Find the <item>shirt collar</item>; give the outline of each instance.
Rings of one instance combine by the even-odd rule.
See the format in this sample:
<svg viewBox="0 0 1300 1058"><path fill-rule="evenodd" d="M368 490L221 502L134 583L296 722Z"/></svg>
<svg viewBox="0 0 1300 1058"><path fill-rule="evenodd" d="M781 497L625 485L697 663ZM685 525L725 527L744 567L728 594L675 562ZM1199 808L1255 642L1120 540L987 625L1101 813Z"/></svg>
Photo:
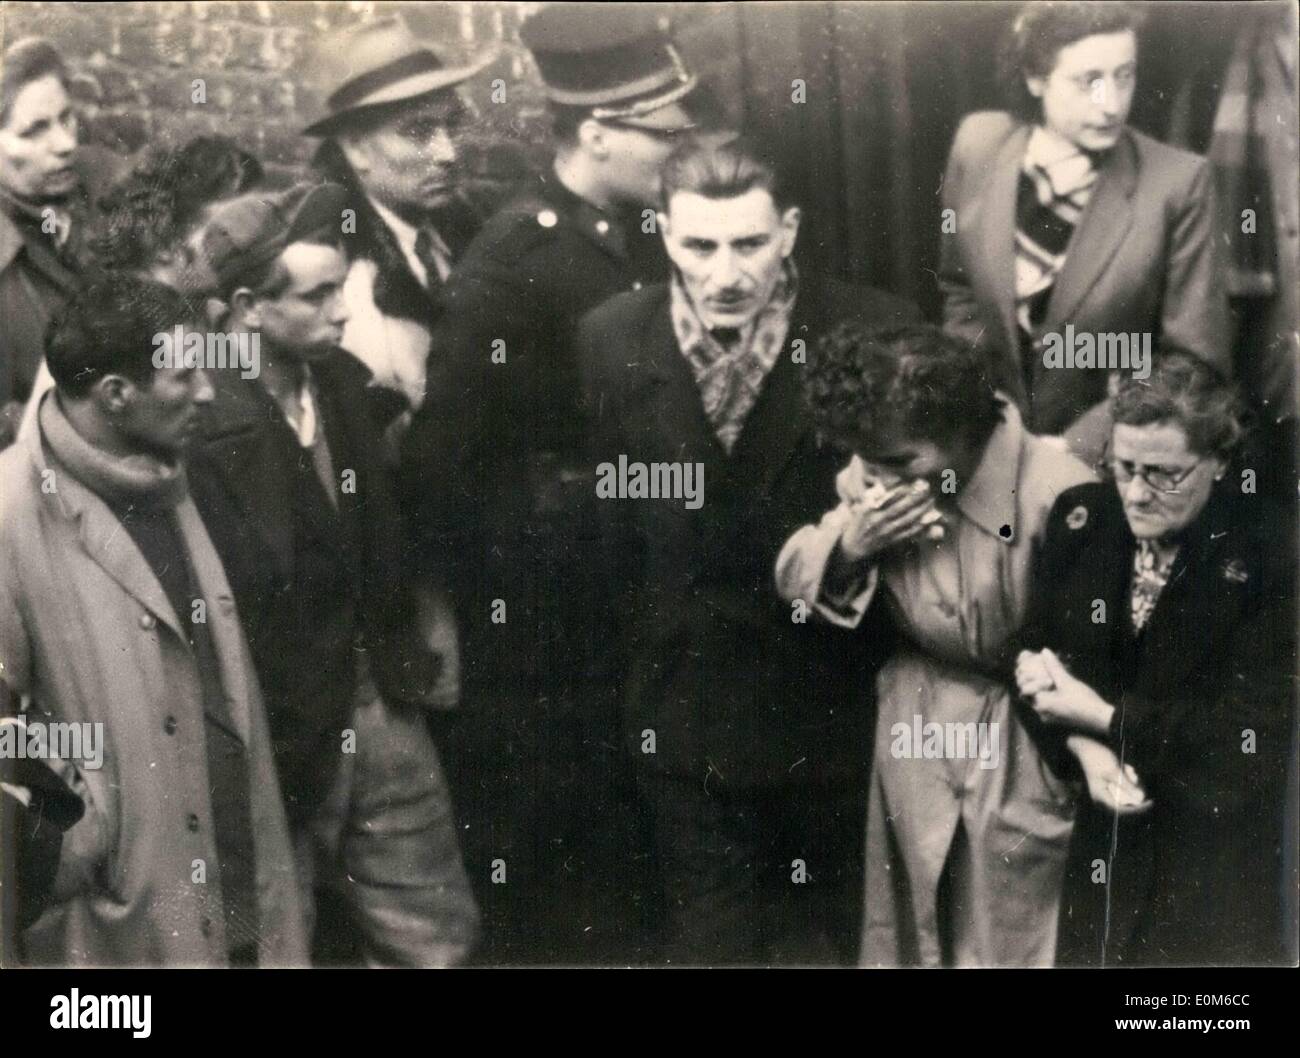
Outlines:
<svg viewBox="0 0 1300 1058"><path fill-rule="evenodd" d="M968 485L957 494L957 505L963 516L994 537L1008 544L1015 542L1017 529L1017 489L1026 434L1018 409L1003 396L1002 421L994 428L977 467ZM1003 527L1009 527L1009 535L1002 534Z"/></svg>
<svg viewBox="0 0 1300 1058"><path fill-rule="evenodd" d="M418 232L415 226L406 221L371 195L367 195L369 202L385 223L395 235L404 252L414 254L414 247Z"/></svg>
<svg viewBox="0 0 1300 1058"><path fill-rule="evenodd" d="M380 217L393 233L397 240L404 256L423 285L428 285L428 279L424 265L420 260L416 251L416 242L421 230L427 231L431 237L434 253L449 262L452 254L432 223L421 229L411 224L371 195L367 195L367 199Z"/></svg>

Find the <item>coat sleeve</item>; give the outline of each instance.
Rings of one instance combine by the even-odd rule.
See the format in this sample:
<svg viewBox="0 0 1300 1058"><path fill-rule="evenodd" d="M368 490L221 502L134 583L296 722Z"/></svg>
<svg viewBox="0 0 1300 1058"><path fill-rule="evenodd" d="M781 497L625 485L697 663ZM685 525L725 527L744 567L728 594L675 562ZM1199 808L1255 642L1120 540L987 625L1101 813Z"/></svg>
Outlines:
<svg viewBox="0 0 1300 1058"><path fill-rule="evenodd" d="M973 291L960 243L956 233L943 232L941 227L939 266L937 280L943 301L942 310L944 330L977 345L982 345L984 325L978 301ZM964 171L964 158L969 148L972 119L967 117L959 127L955 136L945 171L942 196L942 209L953 209L957 226L964 220L960 206Z"/></svg>
<svg viewBox="0 0 1300 1058"><path fill-rule="evenodd" d="M1066 610L1066 602L1056 590L1064 581L1064 573L1076 559L1083 536L1066 528L1066 512L1078 504L1072 491L1058 496L1048 517L1042 540L1037 544L1031 563L1031 589L1025 616L1020 630L1005 654L1003 676L1018 718L1043 758L1059 778L1076 779L1082 775L1076 759L1065 743L1073 729L1047 724L1041 719L1028 700L1019 694L1014 673L1015 661L1022 650L1039 651L1047 647L1058 648L1065 635L1058 627L1057 617Z"/></svg>
<svg viewBox="0 0 1300 1058"><path fill-rule="evenodd" d="M443 294L443 312L432 331L425 398L404 438L400 467L400 491L422 561L451 570L474 541L482 490L481 469L498 448L497 429L504 424L510 401L511 360L538 317L537 298L522 275L489 257L453 275ZM493 364L493 352L503 347L506 362Z"/></svg>
<svg viewBox="0 0 1300 1058"><path fill-rule="evenodd" d="M827 512L818 524L802 526L788 539L778 555L775 572L777 591L787 602L803 601L817 616L831 624L848 629L859 628L877 592L879 577L878 569L873 563L858 573L847 576L837 572L835 559L838 541L850 514L848 504L842 501L838 506Z"/></svg>
<svg viewBox="0 0 1300 1058"><path fill-rule="evenodd" d="M1127 691L1118 702L1108 735L1112 747L1121 758L1132 762L1143 782L1157 781L1206 812L1236 810L1262 799L1274 804L1282 795L1279 784L1285 772L1294 714L1296 638L1294 578L1278 566L1236 625L1229 646L1223 655L1226 668L1179 690L1177 697L1155 700L1135 691Z"/></svg>
<svg viewBox="0 0 1300 1058"><path fill-rule="evenodd" d="M77 765L51 757L46 763L52 773L51 784L72 794L83 806L79 819L70 825L59 843L33 833L14 854L26 879L33 878L32 857L54 859L57 855L57 869L49 862L34 873L41 878L43 891L19 893L19 916L25 920L33 919L47 904L58 904L80 893L101 889L100 873L108 858L110 824L96 805L90 789ZM32 646L23 617L22 592L13 548L7 540L0 542L0 664L0 689L6 702L0 703L6 715L33 692ZM27 718L39 717L44 722L59 718L40 714L41 702L33 701Z"/></svg>
<svg viewBox="0 0 1300 1058"><path fill-rule="evenodd" d="M1230 349L1230 318L1226 290L1226 278L1221 267L1221 253L1215 227L1216 211L1211 167L1201 159L1186 195L1179 204L1171 226L1161 323L1162 338L1197 355L1227 375L1232 373Z"/></svg>
<svg viewBox="0 0 1300 1058"><path fill-rule="evenodd" d="M591 559L598 567L596 582L606 587L594 603L601 608L600 619L613 628L620 650L600 652L607 669L598 681L616 701L621 700L620 683L632 644L635 605L644 570L645 541L632 516L631 505L607 497L594 504L596 531ZM608 339L596 317L599 309L580 320L575 335L575 351L580 374L582 408L589 419L586 438L588 459L595 470L598 498L603 468L616 467L619 454L630 451L621 424L619 379L609 370Z"/></svg>

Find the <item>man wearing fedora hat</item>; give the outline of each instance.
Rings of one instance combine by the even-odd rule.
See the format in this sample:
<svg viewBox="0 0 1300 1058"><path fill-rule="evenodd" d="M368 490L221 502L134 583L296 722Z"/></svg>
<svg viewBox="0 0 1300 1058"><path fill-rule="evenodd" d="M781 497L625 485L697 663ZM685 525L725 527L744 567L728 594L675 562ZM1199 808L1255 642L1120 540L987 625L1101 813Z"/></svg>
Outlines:
<svg viewBox="0 0 1300 1058"><path fill-rule="evenodd" d="M635 799L618 763L614 717L594 706L609 685L590 553L596 545L589 506L594 494L571 340L578 318L611 296L663 277L660 263L637 244L659 241L639 211L654 206L658 168L681 138L695 129L696 82L667 36L656 5L556 4L547 5L521 27L521 37L536 62L552 113L556 151L551 166L527 180L476 236L443 292L443 311L433 329L427 395L404 441L401 490L414 526L417 558L430 573L448 569L462 638L461 675L467 715L451 733L448 760L468 864L485 915L485 957L507 961L628 958L627 932L639 930L635 879L621 872L645 860L629 849L636 823L619 815ZM510 885L490 885L493 861L508 864Z"/></svg>
<svg viewBox="0 0 1300 1058"><path fill-rule="evenodd" d="M323 101L323 114L305 128L304 133L322 140L313 162L319 176L348 190L348 207L355 211L355 232L348 232L344 247L350 263L343 295L350 311L341 346L370 366L378 389L374 408L384 424L407 417L423 398L430 326L437 313L438 295L455 259L477 229L479 216L458 194L456 132L472 113L471 103L458 87L488 64L490 54L467 66L447 66L433 49L415 37L400 16L391 16L349 26L326 35L307 59L306 78Z"/></svg>

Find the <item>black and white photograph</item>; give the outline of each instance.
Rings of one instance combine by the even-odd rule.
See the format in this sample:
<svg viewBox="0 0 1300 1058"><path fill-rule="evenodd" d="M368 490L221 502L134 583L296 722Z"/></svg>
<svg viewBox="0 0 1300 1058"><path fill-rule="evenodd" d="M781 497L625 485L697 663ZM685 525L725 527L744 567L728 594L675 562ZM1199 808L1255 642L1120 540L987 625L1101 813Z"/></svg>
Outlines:
<svg viewBox="0 0 1300 1058"><path fill-rule="evenodd" d="M1298 966L1297 649L1300 175L1296 0L1142 3L1101 0L678 3L325 0L69 3L4 0L0 19L0 966L59 970L557 968L1082 969L1147 1028L1249 1030L1251 1011L1130 993L1106 971ZM34 993L49 1028L147 1029L148 1016L94 994L133 991L132 975L74 976L74 994ZM218 978L255 994L259 976Z"/></svg>

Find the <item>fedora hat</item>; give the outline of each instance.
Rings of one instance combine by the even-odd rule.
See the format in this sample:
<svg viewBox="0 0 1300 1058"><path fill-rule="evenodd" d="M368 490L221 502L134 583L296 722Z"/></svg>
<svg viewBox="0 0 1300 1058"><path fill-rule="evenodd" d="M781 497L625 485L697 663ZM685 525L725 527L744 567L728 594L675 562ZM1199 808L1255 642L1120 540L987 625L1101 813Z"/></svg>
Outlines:
<svg viewBox="0 0 1300 1058"><path fill-rule="evenodd" d="M305 135L324 137L332 135L358 112L380 105L415 99L463 83L486 67L495 56L489 52L466 66L447 66L433 49L415 37L400 16L390 16L339 29L323 37L310 55L307 70L309 80L324 103L324 113L302 130Z"/></svg>

